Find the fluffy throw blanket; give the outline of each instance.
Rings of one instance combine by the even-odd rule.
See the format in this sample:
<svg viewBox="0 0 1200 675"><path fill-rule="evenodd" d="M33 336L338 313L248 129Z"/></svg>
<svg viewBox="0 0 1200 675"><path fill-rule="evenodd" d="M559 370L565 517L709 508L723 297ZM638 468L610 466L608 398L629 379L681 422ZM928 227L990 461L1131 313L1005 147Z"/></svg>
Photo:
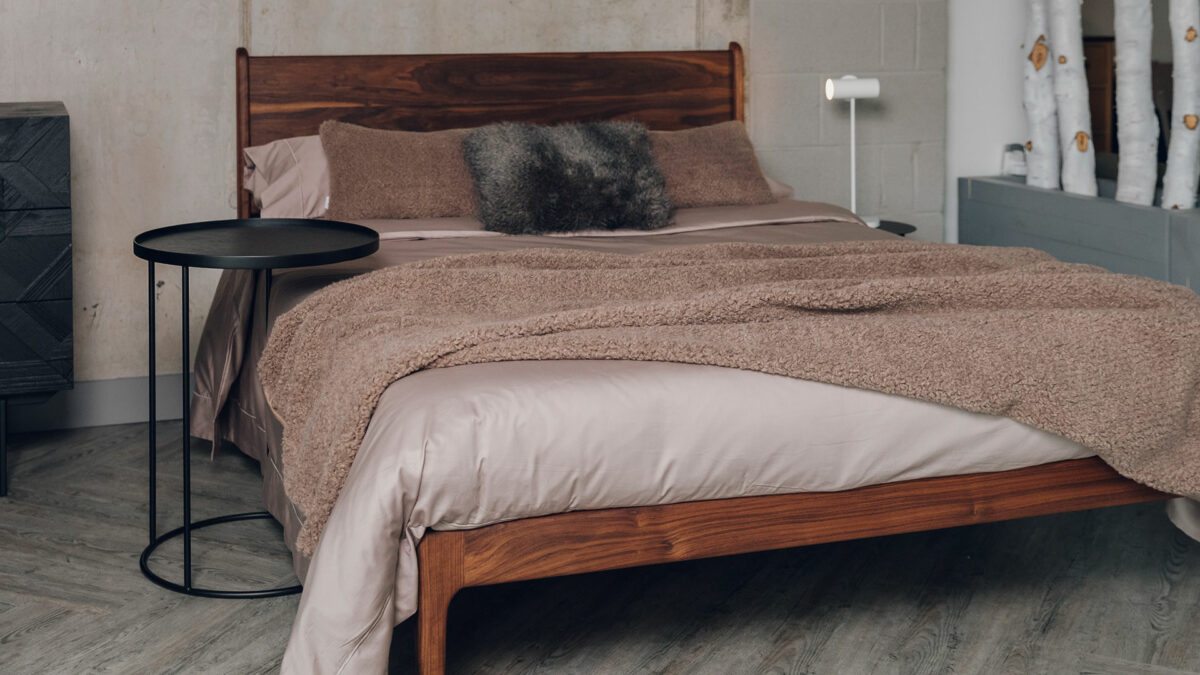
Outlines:
<svg viewBox="0 0 1200 675"><path fill-rule="evenodd" d="M310 555L346 477L379 397L391 382L421 369L481 362L529 359L625 359L671 361L741 368L879 391L1011 418L1084 444L1124 475L1163 491L1200 496L1200 298L1185 288L1059 261L1034 250L886 241L799 245L715 244L632 256L564 250L532 250L447 257L382 270L327 287L278 320L259 367L271 405L284 423L285 489L308 516L297 543Z"/></svg>
<svg viewBox="0 0 1200 675"><path fill-rule="evenodd" d="M525 234L603 229L657 229L669 225L672 209L665 180L655 160L646 127L634 122L605 121L548 127L519 123L493 124L473 130L463 141L463 154L479 195L480 217L488 230L512 234Z"/></svg>

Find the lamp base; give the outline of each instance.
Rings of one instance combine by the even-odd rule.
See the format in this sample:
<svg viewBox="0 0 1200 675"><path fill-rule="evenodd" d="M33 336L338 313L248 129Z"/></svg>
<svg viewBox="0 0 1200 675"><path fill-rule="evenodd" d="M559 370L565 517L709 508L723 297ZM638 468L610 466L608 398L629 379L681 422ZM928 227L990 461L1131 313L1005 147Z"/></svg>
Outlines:
<svg viewBox="0 0 1200 675"><path fill-rule="evenodd" d="M860 216L860 217L868 227L874 228L876 229L880 227L881 220L877 217L864 217Z"/></svg>

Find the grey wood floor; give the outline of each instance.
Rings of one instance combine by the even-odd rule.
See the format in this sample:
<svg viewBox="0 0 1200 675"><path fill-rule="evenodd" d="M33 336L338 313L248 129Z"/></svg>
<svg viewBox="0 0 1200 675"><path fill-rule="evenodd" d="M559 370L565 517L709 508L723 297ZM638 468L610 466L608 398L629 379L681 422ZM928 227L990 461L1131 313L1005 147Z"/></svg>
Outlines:
<svg viewBox="0 0 1200 675"><path fill-rule="evenodd" d="M451 606L451 673L1137 673L1161 675L1200 672L1200 546L1171 528L1159 505L1145 505L632 570L465 590ZM241 601L186 598L152 586L138 571L137 558L146 541L145 425L127 425L13 437L14 483L8 499L0 499L0 673L253 673L277 671L298 598ZM196 539L197 582L214 586L292 583L291 567L274 522L250 522L202 532ZM195 518L257 508L257 468L239 455L225 452L209 463L207 447L199 443L193 453ZM178 422L160 426L161 506L165 523L178 521ZM413 673L411 621L396 629L392 673ZM178 545L155 557L154 567L168 574L178 572Z"/></svg>

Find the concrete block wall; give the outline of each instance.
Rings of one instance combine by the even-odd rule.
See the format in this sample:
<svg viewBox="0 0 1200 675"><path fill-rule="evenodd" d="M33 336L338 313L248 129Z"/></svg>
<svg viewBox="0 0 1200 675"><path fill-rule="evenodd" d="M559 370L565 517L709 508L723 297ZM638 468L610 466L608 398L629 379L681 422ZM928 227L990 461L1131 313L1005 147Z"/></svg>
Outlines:
<svg viewBox="0 0 1200 675"><path fill-rule="evenodd" d="M947 9L946 0L909 1L899 0L869 1L753 0L750 13L750 47L748 54L751 132L766 172L796 187L797 197L849 205L849 103L824 100L824 79L850 74L881 79L881 97L857 103L859 214L909 222L917 227L916 239L942 240L945 181Z"/></svg>

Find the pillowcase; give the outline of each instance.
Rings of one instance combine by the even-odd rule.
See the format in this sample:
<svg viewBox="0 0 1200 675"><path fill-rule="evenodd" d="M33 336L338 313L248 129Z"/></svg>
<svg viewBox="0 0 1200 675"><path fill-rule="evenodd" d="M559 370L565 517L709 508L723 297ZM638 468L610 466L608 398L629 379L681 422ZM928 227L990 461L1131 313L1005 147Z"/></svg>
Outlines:
<svg viewBox="0 0 1200 675"><path fill-rule="evenodd" d="M789 199L793 197L795 193L793 187L789 185L776 180L769 176L764 174L764 178L768 185L772 195L775 200Z"/></svg>
<svg viewBox="0 0 1200 675"><path fill-rule="evenodd" d="M546 127L520 123L504 123L482 127L471 132L463 143L464 154L479 194L480 216L487 230L513 234L524 234L602 229L656 229L670 224L672 206L664 177L657 167L645 126L631 122L600 122Z"/></svg>
<svg viewBox="0 0 1200 675"><path fill-rule="evenodd" d="M339 220L425 218L474 215L477 210L473 184L463 157L462 142L469 130L463 129L429 132L379 130L331 120L322 123L319 130L330 171L330 199L328 217Z"/></svg>
<svg viewBox="0 0 1200 675"><path fill-rule="evenodd" d="M653 146L654 155L665 178L673 205L678 208L731 205L755 205L776 201L755 157L754 150L744 126L740 121L730 121L709 126L677 131L650 131L649 136Z"/></svg>
<svg viewBox="0 0 1200 675"><path fill-rule="evenodd" d="M263 217L272 218L320 218L325 214L330 194L329 169L319 136L313 135L279 140L263 145L244 148L244 185L253 195Z"/></svg>

